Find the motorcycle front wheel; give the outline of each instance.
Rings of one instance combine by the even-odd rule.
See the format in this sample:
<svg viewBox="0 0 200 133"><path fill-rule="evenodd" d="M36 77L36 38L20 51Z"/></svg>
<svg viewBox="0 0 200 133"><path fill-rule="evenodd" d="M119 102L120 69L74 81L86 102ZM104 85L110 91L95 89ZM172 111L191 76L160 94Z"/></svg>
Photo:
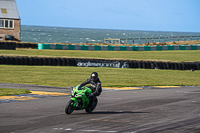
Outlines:
<svg viewBox="0 0 200 133"><path fill-rule="evenodd" d="M75 101L71 100L67 103L65 110L66 115L67 114L70 114L74 111L73 106L74 102Z"/></svg>

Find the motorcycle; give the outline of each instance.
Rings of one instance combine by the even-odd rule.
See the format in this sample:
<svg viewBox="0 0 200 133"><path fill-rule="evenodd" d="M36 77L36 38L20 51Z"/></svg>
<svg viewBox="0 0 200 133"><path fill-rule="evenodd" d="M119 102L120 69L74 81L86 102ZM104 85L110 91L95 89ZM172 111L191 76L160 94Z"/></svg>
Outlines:
<svg viewBox="0 0 200 133"><path fill-rule="evenodd" d="M98 102L98 99L96 97L92 99L87 97L91 92L92 94L92 90L89 88L85 86L84 86L79 89L79 86L81 85L78 85L74 87L73 86L72 91L71 98L69 102L68 102L66 106L65 111L66 114L70 114L75 110L84 110L84 108L87 113L90 113L95 109Z"/></svg>

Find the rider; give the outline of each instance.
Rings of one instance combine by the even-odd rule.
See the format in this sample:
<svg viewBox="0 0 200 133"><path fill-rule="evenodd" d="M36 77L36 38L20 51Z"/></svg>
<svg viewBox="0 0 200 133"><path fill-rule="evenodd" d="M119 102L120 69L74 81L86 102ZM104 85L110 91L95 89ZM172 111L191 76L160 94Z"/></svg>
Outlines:
<svg viewBox="0 0 200 133"><path fill-rule="evenodd" d="M92 91L92 93L88 94L88 98L89 97L93 99L95 99L95 97L100 95L102 91L100 79L98 77L98 73L96 72L92 72L90 77L84 82L80 84L79 88L80 88L86 85L86 84L90 84L90 87L89 87Z"/></svg>

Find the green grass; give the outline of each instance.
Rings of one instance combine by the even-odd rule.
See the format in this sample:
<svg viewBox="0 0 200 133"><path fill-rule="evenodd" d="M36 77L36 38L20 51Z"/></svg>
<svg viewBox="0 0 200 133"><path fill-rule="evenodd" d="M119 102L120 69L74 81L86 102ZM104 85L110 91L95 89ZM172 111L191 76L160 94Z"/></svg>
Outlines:
<svg viewBox="0 0 200 133"><path fill-rule="evenodd" d="M94 51L66 50L46 50L28 49L19 49L15 50L0 50L0 55L15 56L19 56L23 55L28 56L42 56L61 57L74 57L81 58L79 57L90 58L110 58L124 59L143 60L150 60L169 61L180 61L178 62L187 61L200 61L200 51L198 50L187 50L167 51Z"/></svg>
<svg viewBox="0 0 200 133"><path fill-rule="evenodd" d="M140 86L170 85L181 85L188 86L193 85L200 86L200 81L199 83L200 75L200 71L191 72L187 71L171 70L163 70L141 69L129 69L113 68L79 67L75 67L47 66L18 66L4 65L0 65L0 71L1 75L0 78L0 82L11 83L36 84L40 85L59 86L63 87L68 86L74 86L81 83L85 81L93 71L97 71L99 74L102 82L102 86ZM0 50L0 55L13 56L40 56L61 57L94 58L107 58L111 59L115 58L122 59L145 60L151 60L174 61L200 61L200 52L199 50L159 51L89 51L67 50L54 50L20 49L15 50Z"/></svg>
<svg viewBox="0 0 200 133"><path fill-rule="evenodd" d="M4 65L0 65L0 71L1 75L0 78L0 82L11 83L35 84L40 85L58 86L63 87L70 86L74 86L83 82L90 76L91 72L96 71L99 73L99 76L102 83L102 86L106 87L107 86L114 86L118 87L127 86L144 86L171 85L196 86L200 86L200 81L199 83L200 75L200 71L196 71L192 72L188 71L170 70L165 70L143 69L133 69L111 68L87 67L75 67L63 66L65 67L57 66L18 66Z"/></svg>
<svg viewBox="0 0 200 133"><path fill-rule="evenodd" d="M4 96L15 95L26 94L30 93L30 91L26 89L18 89L4 88L0 88L0 96Z"/></svg>

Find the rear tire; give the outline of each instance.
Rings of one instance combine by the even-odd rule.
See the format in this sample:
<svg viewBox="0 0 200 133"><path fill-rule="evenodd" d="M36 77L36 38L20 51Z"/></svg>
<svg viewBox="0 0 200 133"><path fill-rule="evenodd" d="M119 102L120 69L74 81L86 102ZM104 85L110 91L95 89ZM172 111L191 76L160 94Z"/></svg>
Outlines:
<svg viewBox="0 0 200 133"><path fill-rule="evenodd" d="M87 113L91 113L96 107L98 102L98 99L96 97L95 99L92 103L91 102L85 110Z"/></svg>
<svg viewBox="0 0 200 133"><path fill-rule="evenodd" d="M74 111L73 106L74 102L75 101L71 100L67 103L65 110L66 115L67 114L70 114Z"/></svg>

